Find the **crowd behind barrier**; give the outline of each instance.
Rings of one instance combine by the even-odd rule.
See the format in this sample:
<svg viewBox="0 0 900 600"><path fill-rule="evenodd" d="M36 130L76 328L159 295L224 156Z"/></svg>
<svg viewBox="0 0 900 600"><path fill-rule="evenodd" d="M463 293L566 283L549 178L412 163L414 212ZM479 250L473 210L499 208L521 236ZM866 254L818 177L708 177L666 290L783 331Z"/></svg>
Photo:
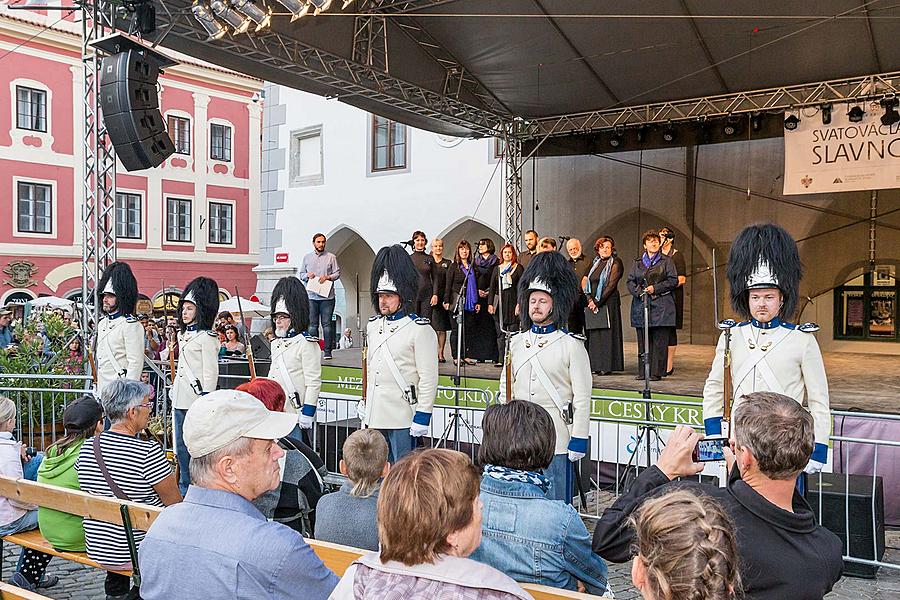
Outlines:
<svg viewBox="0 0 900 600"><path fill-rule="evenodd" d="M811 503L821 523L828 510L841 513L830 518L852 534L842 536L846 562L900 570L900 564L883 558L884 548L882 523L890 526L900 524L900 495L897 491L896 463L900 455L900 440L896 438L900 415L832 410L834 425L831 464L833 471L809 476L809 487L815 491ZM646 438L636 447L635 440L642 426L649 426L650 462L654 463L673 424L681 423L702 431L701 421L690 419L675 420L659 418L680 413L665 410L671 407L696 408L689 400L649 399L651 419L643 419L645 400L625 396L593 395L592 402L616 402L633 407L637 418L591 417L591 460L581 460L574 504L584 519L598 518L604 509L647 463ZM90 376L57 376L9 373L0 379L0 394L9 396L18 406L17 429L23 443L42 451L60 436L61 408L80 396L90 384ZM311 444L328 470L327 482L337 489L345 480L339 470L342 442L359 427L353 383L325 379L322 384L342 387L348 394L321 392L316 426L310 430ZM485 389L440 387L447 398L457 394L466 401L458 407L437 404L426 445L456 449L476 460L481 434L481 415L493 397ZM168 453L172 447L166 385L154 385L155 437ZM817 501L818 491L836 487L840 488L836 509L827 500ZM163 381L167 365L148 364L152 380ZM877 516L860 522L856 517L860 500L866 504L866 514ZM245 375L222 376L232 388L249 378ZM699 477L720 477L720 471L711 468ZM48 388L34 387L39 378L58 387ZM32 427L21 418L28 411L34 420ZM857 539L866 528L864 548ZM46 409L49 398L57 408ZM862 501L855 497L864 492ZM18 386L6 385L13 380ZM883 513L878 501L884 502Z"/></svg>

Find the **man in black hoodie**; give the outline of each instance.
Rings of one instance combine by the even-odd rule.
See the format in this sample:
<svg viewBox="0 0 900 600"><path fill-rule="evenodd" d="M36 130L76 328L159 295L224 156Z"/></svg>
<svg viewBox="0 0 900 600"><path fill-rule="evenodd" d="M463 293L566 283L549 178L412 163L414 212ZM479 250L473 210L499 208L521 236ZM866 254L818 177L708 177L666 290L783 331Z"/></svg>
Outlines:
<svg viewBox="0 0 900 600"><path fill-rule="evenodd" d="M814 512L796 490L796 479L808 462L814 446L813 420L810 414L793 399L773 392L757 392L747 395L734 412L730 449L725 447L725 455L730 475L727 487L719 488L688 481L672 481L679 477L694 476L702 470L704 464L693 462L692 451L702 436L689 427L679 426L672 434L656 465L645 470L628 490L604 513L594 532L593 550L609 562L624 562L632 558L634 535L628 518L644 500L678 487L715 497L729 513L735 525L738 550L741 560L740 571L746 600L820 600L840 577L842 570L842 545L836 535L816 524Z"/></svg>

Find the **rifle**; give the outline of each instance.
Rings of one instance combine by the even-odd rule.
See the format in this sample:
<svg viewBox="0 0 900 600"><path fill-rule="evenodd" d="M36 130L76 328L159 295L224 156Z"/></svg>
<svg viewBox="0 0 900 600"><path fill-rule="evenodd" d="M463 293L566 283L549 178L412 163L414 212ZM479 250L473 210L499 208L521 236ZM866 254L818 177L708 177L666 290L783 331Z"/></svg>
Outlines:
<svg viewBox="0 0 900 600"><path fill-rule="evenodd" d="M725 338L725 342L723 366L723 415L722 419L725 424L730 422L733 392L732 369L731 371L732 361L730 345L731 343L732 329L736 324L735 320L729 319L719 320L718 293L716 255L716 249L713 247L712 254L713 286L714 290L714 311L716 323L716 327L724 333ZM722 434L727 436L728 432L723 428Z"/></svg>
<svg viewBox="0 0 900 600"><path fill-rule="evenodd" d="M497 286L498 292L498 321L500 329L505 337L504 364L505 376L505 394L506 402L513 400L513 377L511 357L511 340L512 332L504 329L503 316L503 299L502 274L498 266L498 277Z"/></svg>
<svg viewBox="0 0 900 600"><path fill-rule="evenodd" d="M362 339L361 364L362 369L361 386L362 384L361 400L364 404L366 402L367 390L367 354L368 348L367 335L365 331L361 331Z"/></svg>
<svg viewBox="0 0 900 600"><path fill-rule="evenodd" d="M246 320L242 309L241 298L237 286L235 286L235 292L237 299L240 316L244 331L243 337L245 342L245 348L248 361L250 376L251 381L257 378L254 359L249 334L246 328Z"/></svg>
<svg viewBox="0 0 900 600"><path fill-rule="evenodd" d="M166 292L165 284L163 279L162 283L163 297L164 318L165 320L164 333L168 350L168 358L170 369L170 380L172 384L174 384L176 373L176 367L174 353L174 343L170 340L168 332L168 296Z"/></svg>

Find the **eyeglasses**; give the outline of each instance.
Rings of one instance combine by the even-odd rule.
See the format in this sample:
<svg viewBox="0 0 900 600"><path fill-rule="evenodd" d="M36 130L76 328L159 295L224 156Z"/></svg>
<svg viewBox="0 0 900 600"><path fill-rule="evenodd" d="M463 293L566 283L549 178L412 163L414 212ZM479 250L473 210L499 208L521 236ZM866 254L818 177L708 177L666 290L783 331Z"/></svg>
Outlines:
<svg viewBox="0 0 900 600"><path fill-rule="evenodd" d="M149 409L153 407L154 403L152 400L135 406L135 408L147 408Z"/></svg>

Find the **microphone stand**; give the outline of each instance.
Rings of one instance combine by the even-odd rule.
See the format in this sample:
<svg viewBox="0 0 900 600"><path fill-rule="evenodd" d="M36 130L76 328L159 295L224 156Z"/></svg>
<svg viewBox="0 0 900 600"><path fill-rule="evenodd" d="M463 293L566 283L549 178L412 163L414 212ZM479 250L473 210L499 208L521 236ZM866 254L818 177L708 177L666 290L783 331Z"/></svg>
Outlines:
<svg viewBox="0 0 900 600"><path fill-rule="evenodd" d="M645 443L646 457L646 469L651 465L651 435L657 440L657 448L661 442L657 426L651 422L651 405L652 393L650 383L650 364L649 305L650 295L646 290L648 280L644 279L642 283L642 291L640 295L643 305L643 346L644 352L640 355L643 362L644 384L642 395L644 402L644 424L638 425L634 448L623 473L619 478L619 484L625 491L630 485L629 477L631 466L635 465L635 480L638 472L637 459L642 441Z"/></svg>
<svg viewBox="0 0 900 600"><path fill-rule="evenodd" d="M440 437L434 447L446 447L452 430L457 450L458 452L460 445L459 436L459 426L460 420L468 430L474 441L475 433L473 427L465 419L460 412L460 402L461 372L463 361L463 349L465 294L468 276L463 281L453 308L456 321L457 332L455 373L453 379L455 389L453 411Z"/></svg>

